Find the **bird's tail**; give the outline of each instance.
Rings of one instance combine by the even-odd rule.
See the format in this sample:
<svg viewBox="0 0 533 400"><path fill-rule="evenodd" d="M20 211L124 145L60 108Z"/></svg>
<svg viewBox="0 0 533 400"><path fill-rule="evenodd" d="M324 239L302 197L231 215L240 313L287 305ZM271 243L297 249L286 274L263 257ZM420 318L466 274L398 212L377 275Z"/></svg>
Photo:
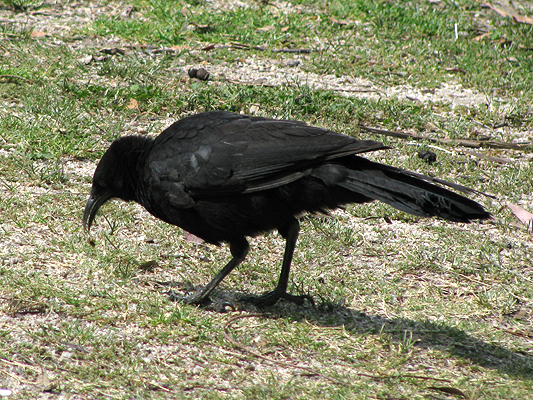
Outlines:
<svg viewBox="0 0 533 400"><path fill-rule="evenodd" d="M465 193L475 192L483 194L467 187L393 167L373 162L363 158L357 157L357 167L351 169L347 177L340 185L349 190L386 203L402 211L418 216L428 217L437 216L454 222L469 222L476 219L487 219L492 216L477 202L430 182L435 182Z"/></svg>

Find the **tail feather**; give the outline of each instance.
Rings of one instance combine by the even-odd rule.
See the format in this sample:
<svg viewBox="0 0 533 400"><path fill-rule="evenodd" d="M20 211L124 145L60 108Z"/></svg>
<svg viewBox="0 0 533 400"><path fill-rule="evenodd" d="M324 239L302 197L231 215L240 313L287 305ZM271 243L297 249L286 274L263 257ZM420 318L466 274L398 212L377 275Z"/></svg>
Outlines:
<svg viewBox="0 0 533 400"><path fill-rule="evenodd" d="M437 216L454 222L469 222L476 219L486 219L492 216L478 203L461 195L429 182L437 182L463 192L477 192L464 186L433 178L366 160L366 165L359 164L357 169L351 169L346 179L340 185L347 189L386 203L402 211L418 216L428 217Z"/></svg>

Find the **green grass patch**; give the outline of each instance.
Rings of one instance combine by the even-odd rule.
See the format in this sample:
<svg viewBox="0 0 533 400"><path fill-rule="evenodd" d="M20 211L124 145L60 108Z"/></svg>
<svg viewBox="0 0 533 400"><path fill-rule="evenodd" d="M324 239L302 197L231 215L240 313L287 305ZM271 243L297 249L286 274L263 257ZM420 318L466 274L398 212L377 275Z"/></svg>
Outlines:
<svg viewBox="0 0 533 400"><path fill-rule="evenodd" d="M453 144L408 141L361 132L359 124L439 138L532 142L532 25L516 23L477 3L462 1L448 2L354 1L226 2L134 0L130 11L120 2L45 3L4 1L1 11L0 88L0 388L12 390L11 399L63 396L76 398L229 399L418 399L456 397L431 387L452 387L471 399L526 399L533 390L531 233L504 206L517 203L529 211L533 187L530 149L464 148ZM184 115L217 109L299 120L363 138L379 139L393 148L367 155L375 160L461 183L497 196L496 200L475 196L497 217L492 223L465 225L415 218L378 203L350 206L329 216L304 216L288 289L297 294L312 294L318 307L279 304L258 317L247 311L219 313L168 300L168 290L190 291L209 281L229 257L229 249L184 241L182 230L154 219L134 204L106 203L95 222L90 242L80 223L95 164L113 139L127 134L154 135ZM250 256L214 291L215 298L230 302L239 296L272 290L279 273L284 243L276 232L251 240ZM384 89L394 87L401 93L414 88L432 94L448 86L460 97L465 89L485 96L486 101L463 105L365 93L342 93L337 87L313 88L306 83L314 73L327 85L331 76L363 79ZM239 83L214 72L208 82L189 79L185 71L193 64L217 71L245 70ZM419 149L435 150L438 162L429 165L416 156ZM279 81L255 81L264 71L285 73ZM283 53L280 49L312 49L312 53ZM525 6L518 12L531 17L531 9ZM253 47L236 48L232 42Z"/></svg>

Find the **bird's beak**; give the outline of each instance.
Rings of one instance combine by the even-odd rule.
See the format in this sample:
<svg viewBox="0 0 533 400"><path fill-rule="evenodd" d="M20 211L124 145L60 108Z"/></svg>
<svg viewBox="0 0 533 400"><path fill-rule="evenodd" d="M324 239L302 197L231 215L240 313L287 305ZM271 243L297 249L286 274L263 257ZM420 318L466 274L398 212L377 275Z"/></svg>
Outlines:
<svg viewBox="0 0 533 400"><path fill-rule="evenodd" d="M99 209L103 204L113 196L107 192L98 194L92 193L87 202L85 208L83 218L83 225L85 229L89 232L90 228Z"/></svg>

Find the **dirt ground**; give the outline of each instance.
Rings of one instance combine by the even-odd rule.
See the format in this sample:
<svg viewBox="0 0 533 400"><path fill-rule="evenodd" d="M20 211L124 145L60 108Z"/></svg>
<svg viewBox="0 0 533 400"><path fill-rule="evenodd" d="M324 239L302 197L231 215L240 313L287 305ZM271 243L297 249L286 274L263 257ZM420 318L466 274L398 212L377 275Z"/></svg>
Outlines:
<svg viewBox="0 0 533 400"><path fill-rule="evenodd" d="M395 98L404 101L427 103L445 102L455 106L474 106L485 104L490 107L505 103L512 107L512 99L489 96L473 89L463 87L452 79L438 88L430 90L406 85L387 86L348 74L344 76L320 75L304 70L309 57L304 54L289 54L280 59L272 60L250 56L230 65L204 62L202 66L212 73L212 82L229 81L238 84L248 83L260 85L307 85L312 88L331 90L344 96L385 100ZM40 37L51 37L50 46L67 46L75 53L81 49L94 48L96 53L103 48L119 47L130 53L134 52L140 57L151 57L150 52L139 49L136 45L119 38L87 38L72 40L73 28L88 23L101 16L116 16L126 12L129 6L125 3L91 2L72 2L55 0L37 11L15 13L5 8L0 10L0 23L14 24L23 29L31 29L36 40ZM9 239L0 243L0 259L3 265L12 266L21 263L21 258L12 256L13 252L37 253L42 246L50 246L50 235L68 235L68 225L58 227L54 233L40 225L20 226L8 225L0 221L2 229L11 231ZM377 240L378 231L398 232L398 247L406 243L400 240L408 234L415 238L428 236L425 222L414 224L404 221L384 222L374 230L366 228L364 220L354 218L348 212L338 211L334 215L363 235L364 241L369 242ZM89 191L88 177L92 176L96 163L88 160L64 159L63 171L71 182L76 183L71 193L73 201L85 198ZM25 322L14 325L12 315L0 313L0 327L28 341L32 330L36 330L44 324L59 324L61 317L52 313L25 317ZM532 131L506 126L496 129L480 126L479 131L509 142L532 142ZM152 218L138 206L137 226L118 234L119 240L130 240L140 246L145 242L142 226L150 226ZM521 248L524 254L533 254L533 244L530 233L515 220L515 230L508 233L509 247ZM77 258L67 259L58 248L51 248L50 255L58 257L48 261L45 268L52 274L66 274L72 266L84 261ZM155 346L146 350L146 357L165 359L180 351L193 353L200 359L207 356L194 348L179 345L173 348ZM292 368L257 362L247 368L282 374L288 383L291 379ZM257 1L223 1L213 0L206 3L213 7L257 7ZM36 386L12 376L2 376L2 386L17 390ZM42 196L52 190L38 185L32 186L20 185L16 191L21 195ZM147 133L154 136L159 131L150 131L151 127L135 121L124 127L124 134ZM366 259L355 260L357 256L346 254L346 262L357 262L380 273L377 259L371 255ZM503 152L499 155L517 163L531 164L533 155ZM282 252L283 241L260 238L255 240L255 246L273 246L278 254ZM514 203L525 208L532 208L533 194L525 193ZM498 193L498 198L492 201L493 208L499 209L509 204L507 195ZM496 225L475 225L484 235L491 231L496 236L502 234ZM419 287L440 285L436 278L429 274L418 282ZM143 330L132 326L130 331L122 332L125 341L131 336L143 335ZM188 68L195 66L184 62L181 67L169 72L186 77ZM279 13L292 6L288 2L273 1ZM157 122L162 128L174 122L174 118L163 117ZM62 397L42 390L37 396L42 399ZM13 192L0 185L0 197L9 198ZM81 82L107 78L95 75L81 77ZM75 273L68 272L73 285L79 285ZM259 106L253 105L248 109L251 114L260 113ZM222 379L217 382L222 394L227 383ZM78 215L69 217L69 223L80 223ZM531 303L523 303L523 311L531 312ZM364 309L365 305L354 300L352 306ZM206 250L200 249L194 256L205 257ZM0 149L0 156L10 155L8 150ZM199 368L200 363L191 362L190 369ZM159 280L171 279L162 272ZM383 317L390 316L384 304ZM504 260L508 255L504 250L500 255ZM444 149L444 151L460 152L464 150ZM2 112L11 109L1 104ZM201 52L199 47L190 52ZM91 284L82 279L80 284ZM290 355L296 357L297 349ZM231 356L236 350L227 351ZM442 222L426 222L438 225ZM519 3L525 7L532 5ZM42 387L47 382L39 382ZM33 373L39 376L40 370Z"/></svg>

